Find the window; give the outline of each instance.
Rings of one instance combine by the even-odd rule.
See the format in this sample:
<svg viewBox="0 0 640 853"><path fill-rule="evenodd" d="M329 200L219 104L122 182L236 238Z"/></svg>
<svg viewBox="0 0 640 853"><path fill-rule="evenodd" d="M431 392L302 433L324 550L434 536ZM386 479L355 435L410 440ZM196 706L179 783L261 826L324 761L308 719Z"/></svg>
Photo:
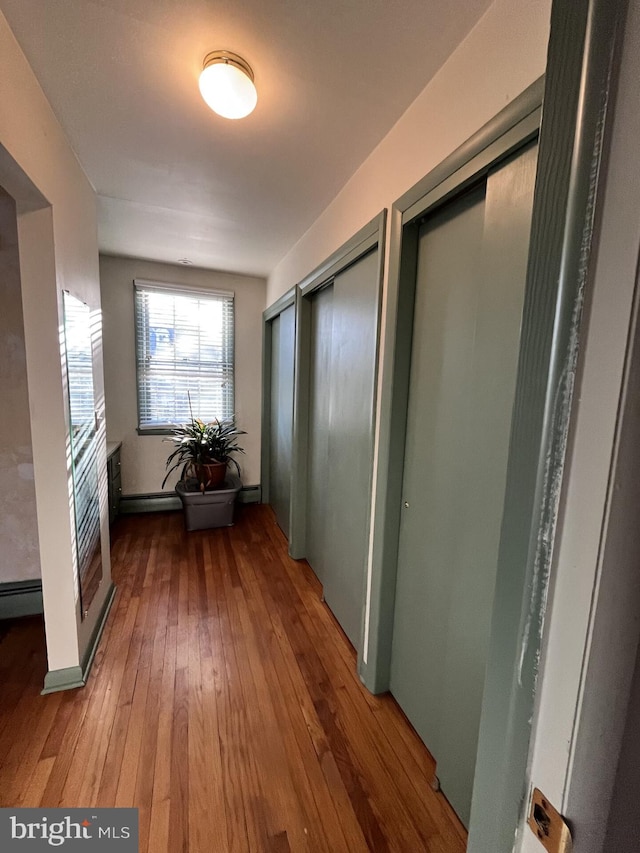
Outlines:
<svg viewBox="0 0 640 853"><path fill-rule="evenodd" d="M192 415L206 421L231 417L234 412L234 376L233 361L234 293L196 290L140 280L135 281L135 323L139 424L139 431L165 431L174 424L188 421Z"/></svg>

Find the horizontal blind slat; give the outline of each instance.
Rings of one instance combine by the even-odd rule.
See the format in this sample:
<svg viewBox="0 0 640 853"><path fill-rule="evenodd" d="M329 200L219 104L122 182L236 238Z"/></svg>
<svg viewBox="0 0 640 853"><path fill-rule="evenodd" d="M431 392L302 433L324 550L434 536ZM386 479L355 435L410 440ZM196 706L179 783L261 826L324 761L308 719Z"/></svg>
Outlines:
<svg viewBox="0 0 640 853"><path fill-rule="evenodd" d="M232 417L234 410L233 352L234 348L234 294L192 292L137 283L135 293L136 315L135 319L139 412L139 427L161 427L190 420L191 414L206 420Z"/></svg>

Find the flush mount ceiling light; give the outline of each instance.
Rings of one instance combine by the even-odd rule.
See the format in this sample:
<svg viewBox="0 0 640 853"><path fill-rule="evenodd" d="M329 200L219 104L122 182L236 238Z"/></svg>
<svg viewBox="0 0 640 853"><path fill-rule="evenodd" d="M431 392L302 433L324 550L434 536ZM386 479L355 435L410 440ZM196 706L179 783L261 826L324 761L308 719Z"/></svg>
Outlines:
<svg viewBox="0 0 640 853"><path fill-rule="evenodd" d="M203 64L203 70L199 79L199 86L203 99L212 110L223 117L231 119L243 118L252 112L257 102L257 93L254 83L253 71L247 62L237 54L224 50L215 50L206 55Z"/></svg>

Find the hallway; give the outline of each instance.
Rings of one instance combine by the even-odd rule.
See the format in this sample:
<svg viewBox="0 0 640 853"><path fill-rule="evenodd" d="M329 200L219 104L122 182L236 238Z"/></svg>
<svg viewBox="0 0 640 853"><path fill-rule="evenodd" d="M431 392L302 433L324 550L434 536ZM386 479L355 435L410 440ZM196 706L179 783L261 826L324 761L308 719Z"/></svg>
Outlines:
<svg viewBox="0 0 640 853"><path fill-rule="evenodd" d="M305 562L292 561L269 507L256 505L242 507L234 528L186 534L178 512L120 518L113 529L112 558L117 594L86 689L39 696L45 669L43 628L39 617L0 626L0 806L137 806L140 811L140 850L155 853L272 853L394 851L398 853L463 853L464 833L443 797L430 789L433 761L390 696L371 696L357 680L353 650L320 599L320 586Z"/></svg>

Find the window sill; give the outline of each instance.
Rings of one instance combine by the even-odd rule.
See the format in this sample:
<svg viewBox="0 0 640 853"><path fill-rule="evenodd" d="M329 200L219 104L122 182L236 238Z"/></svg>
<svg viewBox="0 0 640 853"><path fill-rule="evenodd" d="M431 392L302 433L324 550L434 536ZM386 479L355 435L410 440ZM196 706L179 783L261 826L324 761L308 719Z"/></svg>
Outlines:
<svg viewBox="0 0 640 853"><path fill-rule="evenodd" d="M143 427L145 428L138 427L136 431L139 436L148 436L169 435L173 435L173 428L169 427Z"/></svg>

